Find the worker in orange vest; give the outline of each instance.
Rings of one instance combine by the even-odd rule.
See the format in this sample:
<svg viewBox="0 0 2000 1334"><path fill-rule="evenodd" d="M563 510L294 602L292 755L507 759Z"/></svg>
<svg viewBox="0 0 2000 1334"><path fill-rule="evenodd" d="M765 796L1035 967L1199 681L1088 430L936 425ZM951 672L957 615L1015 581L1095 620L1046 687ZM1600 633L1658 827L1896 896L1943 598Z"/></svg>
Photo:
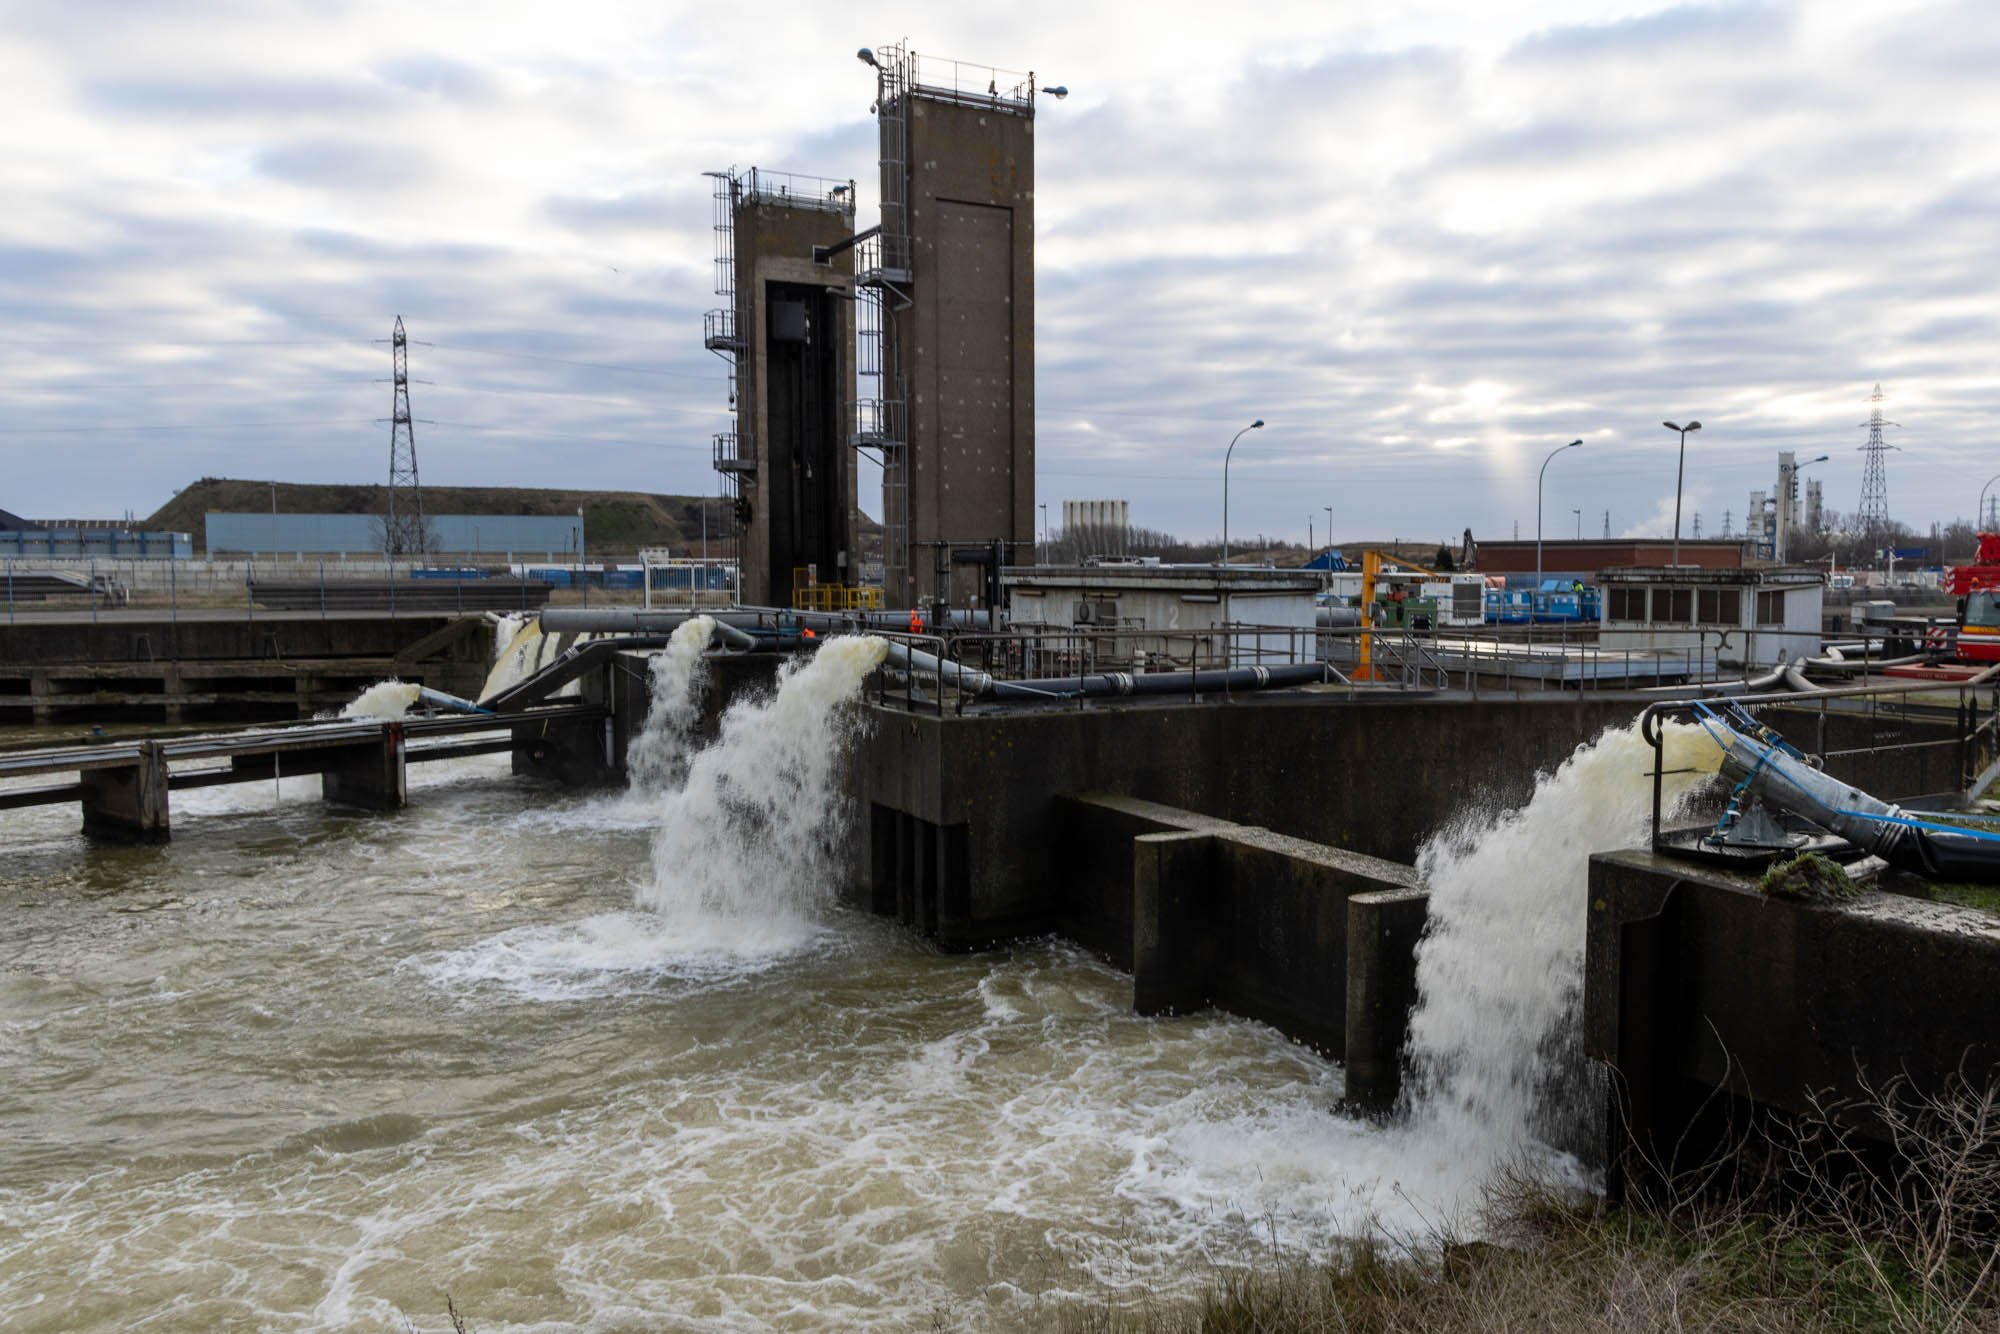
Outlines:
<svg viewBox="0 0 2000 1334"><path fill-rule="evenodd" d="M918 609L912 608L910 615L910 627L909 632L913 635L920 635L924 633L925 628L921 613Z"/></svg>

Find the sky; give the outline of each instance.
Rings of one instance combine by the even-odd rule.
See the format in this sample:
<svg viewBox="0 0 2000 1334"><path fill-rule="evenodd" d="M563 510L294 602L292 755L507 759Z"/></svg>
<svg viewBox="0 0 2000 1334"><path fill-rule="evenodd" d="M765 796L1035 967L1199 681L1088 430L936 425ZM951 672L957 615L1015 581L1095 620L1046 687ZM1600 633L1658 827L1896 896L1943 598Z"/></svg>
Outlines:
<svg viewBox="0 0 2000 1334"><path fill-rule="evenodd" d="M1359 3L894 5L579 4L0 0L0 507L39 518L145 515L202 475L349 482L387 479L391 324L406 320L420 473L428 484L586 487L715 494L709 437L729 427L724 364L702 347L702 312L715 305L710 170L754 166L857 181L862 226L875 221L873 75L853 52L883 43L1035 75L1072 93L1041 101L1036 126L1037 500L1127 498L1134 523L1200 539L1221 532L1223 453L1239 427L1262 417L1229 464L1231 538L1254 535L1345 540L1533 537L1538 496L1546 535L1664 535L1672 527L1678 438L1660 422L1702 420L1686 449L1683 535L1741 529L1750 490L1773 488L1779 449L1810 459L1832 509L1858 507L1871 388L1885 391L1890 512L1913 527L1970 516L2000 457L1992 422L2000 403L2000 7L1990 3Z"/></svg>

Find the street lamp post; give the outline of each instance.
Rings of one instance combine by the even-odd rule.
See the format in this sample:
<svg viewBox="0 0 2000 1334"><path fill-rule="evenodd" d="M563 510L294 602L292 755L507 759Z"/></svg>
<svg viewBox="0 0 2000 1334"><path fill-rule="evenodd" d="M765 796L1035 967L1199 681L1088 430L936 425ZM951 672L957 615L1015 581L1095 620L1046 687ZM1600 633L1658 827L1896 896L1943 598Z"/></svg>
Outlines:
<svg viewBox="0 0 2000 1334"><path fill-rule="evenodd" d="M1572 512L1576 522L1576 538L1580 543L1581 533L1580 508L1573 508Z"/></svg>
<svg viewBox="0 0 2000 1334"><path fill-rule="evenodd" d="M1685 427L1671 422L1662 422L1666 428L1678 432L1680 436L1679 459L1677 466L1675 518L1671 564L1677 566L1682 496L1682 486L1684 475L1685 441L1687 433L1701 430L1701 423L1697 420L1689 422Z"/></svg>
<svg viewBox="0 0 2000 1334"><path fill-rule="evenodd" d="M1530 599L1530 625L1533 621L1534 594L1539 592L1543 578L1542 498L1543 492L1543 480L1550 462L1565 450L1581 446L1583 441L1579 438L1551 451L1545 459L1538 475L1536 522L1536 571L1535 586Z"/></svg>
<svg viewBox="0 0 2000 1334"><path fill-rule="evenodd" d="M1824 454L1802 462L1794 463L1783 487L1785 494L1781 508L1789 519L1796 518L1794 508L1790 502L1790 490L1797 485L1797 476L1806 468L1828 460L1830 456ZM1790 522L1779 523L1774 545L1774 557L1780 564L1785 563L1788 557Z"/></svg>
<svg viewBox="0 0 2000 1334"><path fill-rule="evenodd" d="M1982 487L1979 500L1979 508L1975 516L1974 528L1976 533L1987 523L1986 508L1986 499L1988 491L1996 481L2000 481L2000 474L1996 474L1985 483Z"/></svg>
<svg viewBox="0 0 2000 1334"><path fill-rule="evenodd" d="M1260 417L1238 432L1232 439L1225 456L1223 508L1223 540L1221 564L1226 567L1229 562L1228 520L1229 515L1228 492L1228 474L1229 464L1235 447L1241 436L1251 430L1262 428L1266 424Z"/></svg>

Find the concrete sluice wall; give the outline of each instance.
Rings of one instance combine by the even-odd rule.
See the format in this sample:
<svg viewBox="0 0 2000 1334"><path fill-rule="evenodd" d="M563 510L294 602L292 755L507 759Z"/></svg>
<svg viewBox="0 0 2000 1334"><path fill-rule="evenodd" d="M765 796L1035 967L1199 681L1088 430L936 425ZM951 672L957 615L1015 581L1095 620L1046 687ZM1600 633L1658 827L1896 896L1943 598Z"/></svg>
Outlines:
<svg viewBox="0 0 2000 1334"><path fill-rule="evenodd" d="M1762 1116L1811 1117L1844 1103L1857 1104L1840 1118L1866 1137L1876 1130L1870 1108L1882 1097L1907 1106L2000 1079L2000 916L1872 890L1853 903L1831 908L1767 897L1749 877L1644 852L1600 854L1591 860L1585 979L1585 1048L1614 1072L1607 1115L1608 1187L1614 1196L1735 1154Z"/></svg>
<svg viewBox="0 0 2000 1334"><path fill-rule="evenodd" d="M973 948L1006 938L1060 931L1117 959L1116 941L1129 933L1129 894L1090 872L1092 854L1065 837L1059 794L1111 793L1386 860L1410 863L1424 838L1469 806L1517 806L1531 794L1536 778L1608 725L1628 722L1643 705L1632 700L1396 701L1354 703L1294 696L1230 704L999 712L940 719L875 708L855 758L855 796L865 817L878 823L877 807L918 821L946 854L922 923L945 948ZM858 883L876 886L887 876L870 837L859 848Z"/></svg>

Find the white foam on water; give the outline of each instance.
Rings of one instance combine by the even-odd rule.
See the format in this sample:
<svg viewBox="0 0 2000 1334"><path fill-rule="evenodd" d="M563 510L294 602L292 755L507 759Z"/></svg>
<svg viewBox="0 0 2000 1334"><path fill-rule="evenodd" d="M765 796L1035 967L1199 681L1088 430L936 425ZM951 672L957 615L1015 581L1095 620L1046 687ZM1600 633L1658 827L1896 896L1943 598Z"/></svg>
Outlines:
<svg viewBox="0 0 2000 1334"><path fill-rule="evenodd" d="M819 911L830 901L833 841L847 808L835 786L856 716L850 708L864 681L886 655L887 643L870 635L828 639L813 655L792 658L782 670L774 694L740 701L723 716L719 741L692 758L684 785L659 794L651 858L652 879L637 890L637 904L657 914L676 937L699 938L715 948L750 954L798 948L813 936Z"/></svg>
<svg viewBox="0 0 2000 1334"><path fill-rule="evenodd" d="M480 1005L494 989L528 1002L555 1002L687 991L752 976L784 961L783 954L750 955L738 948L734 934L683 928L672 931L653 913L628 911L594 915L575 922L514 928L466 947L413 958L408 965L429 982L466 1003Z"/></svg>
<svg viewBox="0 0 2000 1334"><path fill-rule="evenodd" d="M1561 1176L1580 1176L1576 1163L1559 1152L1590 1100L1576 1097L1578 1080L1589 1078L1577 1049L1590 854L1644 844L1650 829L1653 753L1634 724L1605 732L1577 749L1555 772L1541 777L1529 802L1518 810L1470 812L1427 840L1418 858L1418 871L1430 894L1428 923L1417 953L1418 1002L1410 1017L1406 1138L1410 1152L1434 1164L1455 1165L1468 1201L1497 1167L1520 1163L1545 1165ZM1700 727L1673 723L1664 727L1662 810L1670 813L1719 766L1720 750Z"/></svg>
<svg viewBox="0 0 2000 1334"><path fill-rule="evenodd" d="M629 748L627 760L633 799L649 805L680 786L686 775L688 753L707 675L704 655L717 623L711 616L702 615L690 618L675 629L665 649L650 660L650 700L645 726Z"/></svg>
<svg viewBox="0 0 2000 1334"><path fill-rule="evenodd" d="M342 719L363 719L394 720L403 718L418 701L420 686L414 683L405 683L391 677L370 687L340 711L338 717Z"/></svg>

